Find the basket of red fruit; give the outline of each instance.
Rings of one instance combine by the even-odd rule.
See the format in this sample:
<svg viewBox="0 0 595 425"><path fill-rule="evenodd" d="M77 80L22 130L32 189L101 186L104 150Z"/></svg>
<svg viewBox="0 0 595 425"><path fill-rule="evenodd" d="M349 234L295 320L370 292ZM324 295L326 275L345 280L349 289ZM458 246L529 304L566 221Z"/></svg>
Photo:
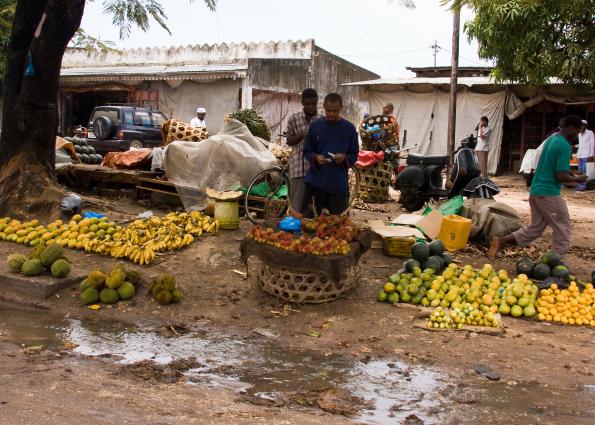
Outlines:
<svg viewBox="0 0 595 425"><path fill-rule="evenodd" d="M254 256L261 260L257 273L257 280L261 288L271 294L291 302L300 303L320 303L330 301L339 297L358 284L360 275L359 259L370 247L373 234L368 230L362 230L346 216L321 216L313 220L302 220L302 231L295 233L278 230L277 223L270 223L265 226L254 226L241 246L242 259L247 265L249 257Z"/></svg>

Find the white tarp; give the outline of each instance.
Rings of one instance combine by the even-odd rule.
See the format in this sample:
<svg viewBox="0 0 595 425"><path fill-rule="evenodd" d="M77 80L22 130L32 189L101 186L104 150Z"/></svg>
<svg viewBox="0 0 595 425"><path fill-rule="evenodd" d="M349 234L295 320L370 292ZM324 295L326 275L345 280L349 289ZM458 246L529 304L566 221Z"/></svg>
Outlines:
<svg viewBox="0 0 595 425"><path fill-rule="evenodd" d="M407 130L407 148L417 144L418 148L416 152L428 155L446 155L447 151L448 117L449 93L433 88L430 92L421 93L400 89L385 91L372 89L368 91L371 114L381 113L383 106L390 101L395 107L394 111L400 124L401 132ZM507 96L506 91L489 94L474 93L465 88L458 91L457 102L456 145L464 138L475 132L475 128L479 121L480 117L484 115L488 117L490 126L493 130L490 140L490 149L488 161L488 168L490 173L495 173L499 162L503 131L504 108Z"/></svg>
<svg viewBox="0 0 595 425"><path fill-rule="evenodd" d="M301 100L300 95L259 90L253 90L252 107L263 117L271 133L271 142L286 142L278 136L287 129L287 119L294 113L302 110Z"/></svg>
<svg viewBox="0 0 595 425"><path fill-rule="evenodd" d="M230 119L225 121L223 128L220 133L200 142L193 142L175 141L166 147L163 160L163 164L168 180L175 184L184 207L188 210L196 209L201 210L207 206L207 200L204 191L207 187L220 191L236 190L240 187L247 186L258 173L277 164L276 158L267 148L261 140L253 136L245 125L238 121Z"/></svg>

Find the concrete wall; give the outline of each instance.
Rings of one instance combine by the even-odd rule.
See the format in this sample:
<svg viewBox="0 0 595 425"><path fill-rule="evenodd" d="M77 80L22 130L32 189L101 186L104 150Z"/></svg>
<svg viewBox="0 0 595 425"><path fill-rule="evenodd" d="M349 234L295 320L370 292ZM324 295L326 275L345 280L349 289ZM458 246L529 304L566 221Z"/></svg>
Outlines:
<svg viewBox="0 0 595 425"><path fill-rule="evenodd" d="M249 83L252 88L257 89L285 93L299 93L309 85L311 75L310 60L294 59L250 59L248 63Z"/></svg>
<svg viewBox="0 0 595 425"><path fill-rule="evenodd" d="M322 100L327 93L336 92L342 95L344 105L343 116L356 125L361 121L363 113L360 109L360 102L359 88L352 86L342 86L343 83L369 80L379 78L379 75L355 65L336 56L320 48L316 47L316 51L313 57L312 64L312 73L311 86L317 90Z"/></svg>
<svg viewBox="0 0 595 425"><path fill-rule="evenodd" d="M310 39L301 41L217 44L171 47L162 47L127 49L121 51L104 53L98 52L89 52L83 49L67 49L62 62L62 68L71 68L95 66L116 66L166 64L170 65L183 64L242 63L251 58L286 58L307 59L311 58L314 46L314 41Z"/></svg>
<svg viewBox="0 0 595 425"><path fill-rule="evenodd" d="M169 117L188 122L196 116L196 108L200 106L207 109L206 123L210 134L215 134L222 128L224 116L232 112L239 107L240 86L241 80L217 80L219 81L201 83L192 81L185 81L173 87L165 81L152 84L153 89L159 90L159 109Z"/></svg>

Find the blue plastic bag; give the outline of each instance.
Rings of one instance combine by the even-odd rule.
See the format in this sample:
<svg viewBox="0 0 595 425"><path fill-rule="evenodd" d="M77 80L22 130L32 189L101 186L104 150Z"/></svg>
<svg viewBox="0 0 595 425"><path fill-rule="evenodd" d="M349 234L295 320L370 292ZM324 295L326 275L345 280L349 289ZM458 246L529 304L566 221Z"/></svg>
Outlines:
<svg viewBox="0 0 595 425"><path fill-rule="evenodd" d="M302 226L302 222L301 219L296 218L292 217L286 217L280 222L278 226L280 230L293 233L301 233Z"/></svg>
<svg viewBox="0 0 595 425"><path fill-rule="evenodd" d="M85 212L83 215L83 217L88 219L93 218L97 218L99 219L105 217L105 215L103 214L90 211L91 212Z"/></svg>

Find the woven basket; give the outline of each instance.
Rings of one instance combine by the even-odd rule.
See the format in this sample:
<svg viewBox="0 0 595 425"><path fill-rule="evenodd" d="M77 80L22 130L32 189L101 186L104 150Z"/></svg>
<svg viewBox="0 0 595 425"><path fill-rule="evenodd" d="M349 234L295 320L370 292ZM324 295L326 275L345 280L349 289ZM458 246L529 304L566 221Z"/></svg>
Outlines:
<svg viewBox="0 0 595 425"><path fill-rule="evenodd" d="M359 197L363 202L372 203L385 203L390 201L389 190L393 172L390 164L382 162L366 168L360 168L361 179Z"/></svg>
<svg viewBox="0 0 595 425"><path fill-rule="evenodd" d="M363 120L359 125L358 129L364 150L378 152L393 147L399 148L399 126L396 118L392 115L376 115Z"/></svg>
<svg viewBox="0 0 595 425"><path fill-rule="evenodd" d="M293 303L322 303L331 301L338 298L356 286L359 282L361 275L361 269L359 265L356 265L347 270L339 282L334 282L324 275L312 274L298 274L282 269L269 266L263 263L259 263L257 271L257 281L260 287L266 292L277 297Z"/></svg>

